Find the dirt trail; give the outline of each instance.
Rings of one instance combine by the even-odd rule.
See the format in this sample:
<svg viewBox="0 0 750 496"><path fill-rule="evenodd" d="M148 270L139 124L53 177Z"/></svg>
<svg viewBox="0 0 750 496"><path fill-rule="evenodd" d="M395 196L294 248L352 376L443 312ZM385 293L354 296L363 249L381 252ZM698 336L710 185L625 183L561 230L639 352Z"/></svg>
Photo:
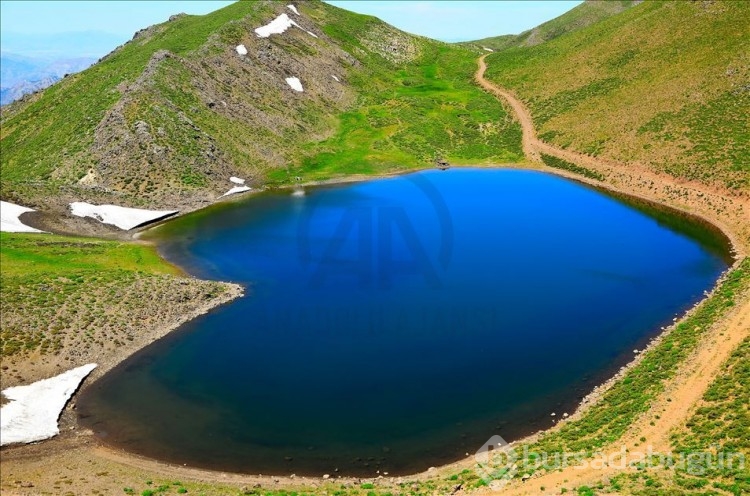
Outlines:
<svg viewBox="0 0 750 496"><path fill-rule="evenodd" d="M606 448L602 452L612 455L620 452L623 446L631 453L644 452L650 447L656 452L666 452L670 450L669 434L671 430L684 425L707 389L719 373L723 364L742 341L750 335L750 300L746 297L730 314L708 332L693 355L682 363L674 378L667 383L665 390L652 404L650 410L633 423L621 439ZM507 102L513 109L522 127L524 153L529 160L540 161L540 152L600 170L612 170L613 166L597 159L566 150L559 149L538 139L529 111L512 93L496 86L483 77L486 69L485 56L480 57L476 80L484 88ZM564 486L570 490L577 486L594 484L623 470L612 466L596 467L587 466L583 467L570 467L522 482L515 481L498 491L491 490L472 494L559 494Z"/></svg>
<svg viewBox="0 0 750 496"><path fill-rule="evenodd" d="M484 74L487 68L485 60L487 55L484 55L478 59L478 69L475 75L475 79L481 87L505 100L512 108L522 128L522 144L524 153L527 159L537 162L541 161L539 150L541 142L538 140L531 116L524 104L508 91L493 84L484 78Z"/></svg>
<svg viewBox="0 0 750 496"><path fill-rule="evenodd" d="M674 378L666 385L666 389L653 403L650 409L631 425L623 437L602 450L615 466L586 466L570 467L522 482L515 481L498 491L488 491L473 493L477 495L490 494L516 495L531 494L559 494L564 486L569 490L582 485L593 485L624 470L618 464L620 460L617 456L625 447L631 461L637 453L646 453L650 449L657 453L665 453L671 450L669 439L670 431L684 425L707 389L720 372L722 366L739 344L750 335L750 300L746 300L722 324L711 330L694 354L682 364ZM642 443L641 438L647 439Z"/></svg>
<svg viewBox="0 0 750 496"><path fill-rule="evenodd" d="M522 144L526 159L541 166L542 153L572 162L598 172L607 178L604 182L592 181L559 169L549 169L554 173L597 185L632 196L668 205L696 216L719 227L730 239L738 256L745 256L750 246L750 199L744 196L733 196L723 189L662 174L657 173L638 163L623 164L557 147L539 139L529 110L513 93L490 82L484 76L487 67L485 59L489 54L479 57L475 80L482 88L500 98L510 106L522 128Z"/></svg>

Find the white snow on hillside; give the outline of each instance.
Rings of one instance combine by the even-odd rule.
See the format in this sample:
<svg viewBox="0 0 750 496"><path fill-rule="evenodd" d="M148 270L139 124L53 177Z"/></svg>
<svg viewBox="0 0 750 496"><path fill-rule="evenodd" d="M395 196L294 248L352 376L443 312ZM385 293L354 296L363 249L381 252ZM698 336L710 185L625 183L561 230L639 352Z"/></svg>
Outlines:
<svg viewBox="0 0 750 496"><path fill-rule="evenodd" d="M299 16L300 14L296 8L295 6L290 4L291 5L287 5L287 9L288 8L297 15Z"/></svg>
<svg viewBox="0 0 750 496"><path fill-rule="evenodd" d="M301 82L298 78L294 77L289 77L291 78L286 78L286 81L292 89L298 92L303 92L304 90Z"/></svg>
<svg viewBox="0 0 750 496"><path fill-rule="evenodd" d="M273 34L283 34L287 29L293 25L300 27L297 23L291 20L285 12L281 14L267 25L254 29L258 37L265 38L269 37Z"/></svg>
<svg viewBox="0 0 750 496"><path fill-rule="evenodd" d="M0 408L0 445L4 446L13 443L29 443L50 438L59 434L58 419L66 403L82 381L97 365L92 363L68 371L60 375L33 383L29 385L8 388L3 391L4 396L11 401Z"/></svg>
<svg viewBox="0 0 750 496"><path fill-rule="evenodd" d="M232 175L229 179L232 183L241 185L245 183L245 180L241 178L233 176Z"/></svg>
<svg viewBox="0 0 750 496"><path fill-rule="evenodd" d="M494 52L494 50L491 50L493 49L487 47L483 47L484 50L490 52Z"/></svg>
<svg viewBox="0 0 750 496"><path fill-rule="evenodd" d="M289 28L292 26L296 26L297 28L301 29L313 37L318 38L318 36L311 32L304 29L297 23L289 18L289 16L285 13L283 13L268 24L254 30L258 37L265 38L269 37L273 34L282 34Z"/></svg>
<svg viewBox="0 0 750 496"><path fill-rule="evenodd" d="M232 188L222 195L222 197L223 197L234 194L240 193L251 190L251 188L247 186L237 186Z"/></svg>
<svg viewBox="0 0 750 496"><path fill-rule="evenodd" d="M174 214L178 212L177 210L163 211L156 211L124 207L113 205L95 205L84 202L74 202L69 205L73 215L81 217L90 217L95 219L102 223L114 225L119 228L125 230L129 230L146 223L158 220Z"/></svg>
<svg viewBox="0 0 750 496"><path fill-rule="evenodd" d="M239 55L247 55L248 52L246 47L242 44L241 44L236 47L236 50Z"/></svg>
<svg viewBox="0 0 750 496"><path fill-rule="evenodd" d="M26 212L33 212L33 209L21 206L5 201L0 201L0 231L5 232L16 232L39 233L45 232L23 224L19 219L20 215Z"/></svg>

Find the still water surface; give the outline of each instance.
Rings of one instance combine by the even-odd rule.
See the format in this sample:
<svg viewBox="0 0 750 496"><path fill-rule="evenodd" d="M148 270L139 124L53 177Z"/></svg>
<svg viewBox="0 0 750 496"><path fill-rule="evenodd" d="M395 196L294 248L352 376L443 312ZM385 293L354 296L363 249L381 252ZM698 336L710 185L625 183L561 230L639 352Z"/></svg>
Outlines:
<svg viewBox="0 0 750 496"><path fill-rule="evenodd" d="M721 240L704 228L668 213L643 211L585 186L547 174L516 170L452 169L358 183L308 189L305 196L293 197L287 192L266 193L170 221L153 233L164 256L200 277L239 282L248 287L246 296L195 320L126 361L86 391L77 404L83 422L108 443L139 454L187 465L248 473L374 475L411 473L456 460L474 451L495 433L511 440L548 426L621 366L666 324L701 298L727 266Z"/></svg>

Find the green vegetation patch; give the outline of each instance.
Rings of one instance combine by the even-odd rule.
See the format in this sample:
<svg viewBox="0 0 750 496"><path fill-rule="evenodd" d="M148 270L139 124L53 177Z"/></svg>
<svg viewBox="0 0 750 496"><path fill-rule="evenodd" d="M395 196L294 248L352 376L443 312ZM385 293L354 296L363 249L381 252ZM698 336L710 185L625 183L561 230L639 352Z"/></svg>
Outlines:
<svg viewBox="0 0 750 496"><path fill-rule="evenodd" d="M542 160L547 166L568 171L582 176L600 181L604 181L604 176L597 172L553 156L545 154L541 154Z"/></svg>
<svg viewBox="0 0 750 496"><path fill-rule="evenodd" d="M269 178L275 182L287 182L292 176L302 176L306 179L323 179L351 174L377 174L432 166L438 156L454 164L510 163L522 160L521 130L495 98L477 88L472 78L476 65L475 53L465 49L419 39L419 58L411 63L394 66L385 59L372 55L367 61L365 70L349 72L350 83L359 90L360 97L356 108L340 115L337 132L332 137L322 142L308 144L302 148L303 160L289 169L270 171ZM333 22L326 27L326 32L356 53L360 43L343 22Z"/></svg>
<svg viewBox="0 0 750 496"><path fill-rule="evenodd" d="M153 247L139 244L41 234L0 233L0 290L2 325L0 332L0 353L3 358L28 353L82 355L122 345L134 340L146 329L172 321L175 315L188 312L200 302L215 298L227 291L223 283L177 277L179 271L161 259Z"/></svg>
<svg viewBox="0 0 750 496"><path fill-rule="evenodd" d="M678 429L671 434L672 454L684 456L685 461L668 470L646 470L633 474L619 474L611 480L612 487L622 494L647 495L689 495L730 494L736 496L750 494L750 387L750 339L745 339L724 365L721 373L709 388L684 428Z"/></svg>
<svg viewBox="0 0 750 496"><path fill-rule="evenodd" d="M126 242L108 241L92 238L78 238L46 234L18 234L1 232L0 237L0 258L3 278L26 277L66 277L76 274L103 274L120 271L126 271L156 274L178 274L179 270L160 258L154 247L150 246Z"/></svg>

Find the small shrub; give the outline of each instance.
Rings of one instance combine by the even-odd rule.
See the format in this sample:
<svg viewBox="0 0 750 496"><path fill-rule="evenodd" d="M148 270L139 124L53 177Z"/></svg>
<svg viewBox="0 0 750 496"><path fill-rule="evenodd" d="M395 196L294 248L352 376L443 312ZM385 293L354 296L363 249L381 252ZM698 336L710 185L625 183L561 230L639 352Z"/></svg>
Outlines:
<svg viewBox="0 0 750 496"><path fill-rule="evenodd" d="M548 166L551 167L569 171L591 179L602 181L605 179L603 175L597 172L556 157L544 154L541 154L542 161Z"/></svg>

